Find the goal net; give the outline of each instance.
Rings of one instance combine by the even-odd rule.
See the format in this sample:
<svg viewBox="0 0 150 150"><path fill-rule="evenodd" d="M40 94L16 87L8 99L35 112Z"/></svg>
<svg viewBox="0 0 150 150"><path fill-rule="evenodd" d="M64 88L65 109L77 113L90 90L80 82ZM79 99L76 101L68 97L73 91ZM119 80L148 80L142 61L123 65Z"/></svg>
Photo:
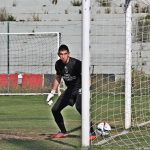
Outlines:
<svg viewBox="0 0 150 150"><path fill-rule="evenodd" d="M57 59L57 52L60 42L60 33L56 32L48 32L44 33L40 32L42 33L0 33L0 87L0 91L1 95L12 94L36 94L40 94L49 92L50 88L50 84L53 79L53 77L55 73L55 62Z"/></svg>
<svg viewBox="0 0 150 150"><path fill-rule="evenodd" d="M132 0L129 4L125 5L125 2L121 0L97 0L91 2L91 32L90 37L91 45L90 49L91 61L91 106L90 110L91 114L91 120L96 131L98 123L105 122L109 123L112 129L110 134L106 136L97 135L97 140L92 141L92 145L112 148L119 147L121 148L150 149L150 0ZM125 125L128 118L130 122L130 116L131 118L131 125L127 129ZM131 18L127 13L128 9L131 5ZM126 83L131 77L131 79L129 88L125 89L128 85ZM128 106L126 106L126 99L131 99ZM131 69L131 73L129 73L125 70ZM128 27L127 22L128 20L131 21ZM127 48L128 48L131 53L127 53ZM130 58L131 64L128 63ZM131 75L128 78L127 75ZM127 96L127 92L130 94ZM128 117L125 117L127 113Z"/></svg>

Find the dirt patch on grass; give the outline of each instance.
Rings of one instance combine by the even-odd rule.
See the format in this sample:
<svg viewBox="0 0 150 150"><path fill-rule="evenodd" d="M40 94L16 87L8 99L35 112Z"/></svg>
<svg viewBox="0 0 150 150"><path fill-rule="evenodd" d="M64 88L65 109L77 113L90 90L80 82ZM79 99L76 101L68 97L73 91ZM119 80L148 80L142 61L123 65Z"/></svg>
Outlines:
<svg viewBox="0 0 150 150"><path fill-rule="evenodd" d="M39 135L23 135L19 134L21 135L13 133L10 134L6 133L8 134L4 133L0 133L0 140L5 140L3 139L8 140L8 139L23 140L44 140L48 138L48 135L43 135L45 134L41 135L43 134Z"/></svg>

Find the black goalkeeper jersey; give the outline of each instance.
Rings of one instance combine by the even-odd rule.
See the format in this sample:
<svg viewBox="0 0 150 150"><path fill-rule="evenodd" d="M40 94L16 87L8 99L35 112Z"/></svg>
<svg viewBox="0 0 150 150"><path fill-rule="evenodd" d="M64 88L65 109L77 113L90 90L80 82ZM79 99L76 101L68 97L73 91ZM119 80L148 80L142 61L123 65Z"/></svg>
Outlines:
<svg viewBox="0 0 150 150"><path fill-rule="evenodd" d="M57 75L61 75L62 76L67 87L81 88L81 61L77 59L70 57L69 62L66 64L63 63L60 59L56 61L55 65L56 73Z"/></svg>

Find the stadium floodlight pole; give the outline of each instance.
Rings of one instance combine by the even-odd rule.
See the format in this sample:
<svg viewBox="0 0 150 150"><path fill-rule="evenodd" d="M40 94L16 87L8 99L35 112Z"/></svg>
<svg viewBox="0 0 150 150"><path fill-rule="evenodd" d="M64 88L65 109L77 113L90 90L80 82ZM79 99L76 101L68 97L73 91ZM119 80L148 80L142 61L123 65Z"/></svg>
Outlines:
<svg viewBox="0 0 150 150"><path fill-rule="evenodd" d="M90 32L90 0L82 0L82 6L83 14L82 23L83 21L82 28L82 147L84 148L88 148L90 144L89 138L90 124L90 69L89 71L90 65L90 52L89 48L90 42L89 38Z"/></svg>
<svg viewBox="0 0 150 150"><path fill-rule="evenodd" d="M126 22L126 58L125 75L125 129L129 129L131 126L131 78L132 74L131 72L132 56L132 51L131 53L132 49L131 47L132 39L131 31L132 25L131 17L132 11L131 4L131 0L126 0L125 8Z"/></svg>

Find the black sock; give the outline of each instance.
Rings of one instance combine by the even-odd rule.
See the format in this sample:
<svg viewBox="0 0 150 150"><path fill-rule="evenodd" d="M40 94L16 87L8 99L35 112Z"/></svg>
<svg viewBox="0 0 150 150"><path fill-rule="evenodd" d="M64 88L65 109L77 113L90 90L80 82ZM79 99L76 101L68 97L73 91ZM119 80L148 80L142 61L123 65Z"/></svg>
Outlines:
<svg viewBox="0 0 150 150"><path fill-rule="evenodd" d="M63 122L59 122L61 123L58 123L58 127L59 127L62 133L66 133L67 132L65 126Z"/></svg>
<svg viewBox="0 0 150 150"><path fill-rule="evenodd" d="M94 130L92 122L90 124L90 131L91 135L95 135L96 134Z"/></svg>

